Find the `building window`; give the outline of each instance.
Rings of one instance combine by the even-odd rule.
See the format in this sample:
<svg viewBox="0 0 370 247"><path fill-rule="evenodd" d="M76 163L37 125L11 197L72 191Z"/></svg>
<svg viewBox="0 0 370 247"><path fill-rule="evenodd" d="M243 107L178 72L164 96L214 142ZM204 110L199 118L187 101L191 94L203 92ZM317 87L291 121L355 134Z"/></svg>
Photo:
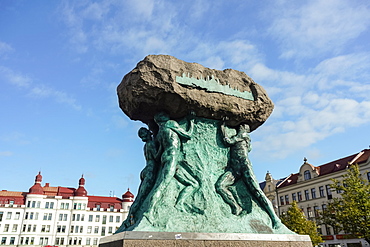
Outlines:
<svg viewBox="0 0 370 247"><path fill-rule="evenodd" d="M11 219L12 213L13 212L7 212L7 216L6 219L9 220Z"/></svg>
<svg viewBox="0 0 370 247"><path fill-rule="evenodd" d="M292 193L292 201L297 201L296 194L297 193Z"/></svg>
<svg viewBox="0 0 370 247"><path fill-rule="evenodd" d="M314 187L313 189L312 187L311 192L312 199L315 199L316 197L316 191Z"/></svg>
<svg viewBox="0 0 370 247"><path fill-rule="evenodd" d="M96 204L97 211L100 211L101 205L100 204Z"/></svg>
<svg viewBox="0 0 370 247"><path fill-rule="evenodd" d="M284 197L282 196L280 196L280 204L283 205L284 205Z"/></svg>
<svg viewBox="0 0 370 247"><path fill-rule="evenodd" d="M302 193L301 192L297 192L298 200L298 202L302 201Z"/></svg>
<svg viewBox="0 0 370 247"><path fill-rule="evenodd" d="M60 240L60 245L64 245L64 239L63 236Z"/></svg>
<svg viewBox="0 0 370 247"><path fill-rule="evenodd" d="M311 174L309 170L305 170L307 171L304 171L304 179L307 180L311 179Z"/></svg>
<svg viewBox="0 0 370 247"><path fill-rule="evenodd" d="M92 226L88 226L87 231L87 232L89 235L92 231Z"/></svg>
<svg viewBox="0 0 370 247"><path fill-rule="evenodd" d="M120 216L116 216L116 223L119 223L120 221Z"/></svg>
<svg viewBox="0 0 370 247"><path fill-rule="evenodd" d="M29 212L26 212L25 215L24 219L28 219L29 215Z"/></svg>
<svg viewBox="0 0 370 247"><path fill-rule="evenodd" d="M29 219L32 220L34 217L34 212L31 212L30 215Z"/></svg>
<svg viewBox="0 0 370 247"><path fill-rule="evenodd" d="M110 217L109 215L109 222L113 222L113 218L114 218L112 214Z"/></svg>
<svg viewBox="0 0 370 247"><path fill-rule="evenodd" d="M91 239L92 238L86 238L86 245L90 245Z"/></svg>
<svg viewBox="0 0 370 247"><path fill-rule="evenodd" d="M54 208L54 202L50 202L50 204L49 208L52 209Z"/></svg>
<svg viewBox="0 0 370 247"><path fill-rule="evenodd" d="M106 224L107 216L105 215L103 215L103 219L102 224Z"/></svg>
<svg viewBox="0 0 370 247"><path fill-rule="evenodd" d="M93 245L98 245L98 238L94 238L93 241Z"/></svg>
<svg viewBox="0 0 370 247"><path fill-rule="evenodd" d="M4 227L4 232L8 232L9 230L9 224L5 224Z"/></svg>
<svg viewBox="0 0 370 247"><path fill-rule="evenodd" d="M305 200L309 200L309 191L307 190L303 191L305 192Z"/></svg>
<svg viewBox="0 0 370 247"><path fill-rule="evenodd" d="M110 205L110 211L113 212L114 210L114 205Z"/></svg>
<svg viewBox="0 0 370 247"><path fill-rule="evenodd" d="M41 204L41 202L39 201L37 201L36 206L36 208L40 208Z"/></svg>
<svg viewBox="0 0 370 247"><path fill-rule="evenodd" d="M95 222L99 222L100 220L100 215L96 215Z"/></svg>
<svg viewBox="0 0 370 247"><path fill-rule="evenodd" d="M17 220L21 219L20 218L20 212L16 212L15 217L14 219Z"/></svg>
<svg viewBox="0 0 370 247"><path fill-rule="evenodd" d="M320 186L319 189L320 197L324 197L325 195L324 191L324 187L322 186Z"/></svg>
<svg viewBox="0 0 370 247"><path fill-rule="evenodd" d="M17 232L18 225L17 224L13 224L12 232Z"/></svg>
<svg viewBox="0 0 370 247"><path fill-rule="evenodd" d="M31 237L30 241L30 245L33 245L34 243L34 237Z"/></svg>
<svg viewBox="0 0 370 247"><path fill-rule="evenodd" d="M331 189L330 185L326 185L326 191L328 199L332 199L332 196Z"/></svg>
<svg viewBox="0 0 370 247"><path fill-rule="evenodd" d="M91 222L93 221L93 215L89 215L88 221Z"/></svg>
<svg viewBox="0 0 370 247"><path fill-rule="evenodd" d="M67 209L68 211L69 207L69 203L66 203L65 205L65 209Z"/></svg>
<svg viewBox="0 0 370 247"><path fill-rule="evenodd" d="M313 208L309 207L308 206L307 211L308 218L313 218L313 214L312 209Z"/></svg>
<svg viewBox="0 0 370 247"><path fill-rule="evenodd" d="M60 208L60 209L64 209L65 205L65 203L61 203Z"/></svg>
<svg viewBox="0 0 370 247"><path fill-rule="evenodd" d="M11 237L10 239L10 243L8 244L13 245L15 244L15 237Z"/></svg>
<svg viewBox="0 0 370 247"><path fill-rule="evenodd" d="M319 207L318 206L314 206L314 212L315 218L318 218L319 216Z"/></svg>
<svg viewBox="0 0 370 247"><path fill-rule="evenodd" d="M80 226L80 233L83 233L83 226Z"/></svg>
<svg viewBox="0 0 370 247"><path fill-rule="evenodd" d="M287 195L285 195L285 201L286 205L289 205L289 196Z"/></svg>
<svg viewBox="0 0 370 247"><path fill-rule="evenodd" d="M94 233L98 234L99 232L99 227L97 226L95 226L94 231Z"/></svg>
<svg viewBox="0 0 370 247"><path fill-rule="evenodd" d="M106 229L107 228L103 226L102 228L101 235L101 236L105 236L106 232L105 234Z"/></svg>
<svg viewBox="0 0 370 247"><path fill-rule="evenodd" d="M108 233L111 234L113 233L113 227L109 227L108 229Z"/></svg>
<svg viewBox="0 0 370 247"><path fill-rule="evenodd" d="M74 225L72 225L70 229L70 233L73 233L74 231Z"/></svg>
<svg viewBox="0 0 370 247"><path fill-rule="evenodd" d="M1 241L1 245L5 245L6 243L7 237L2 237Z"/></svg>
<svg viewBox="0 0 370 247"><path fill-rule="evenodd" d="M48 209L49 207L49 202L46 202L45 204L45 208Z"/></svg>

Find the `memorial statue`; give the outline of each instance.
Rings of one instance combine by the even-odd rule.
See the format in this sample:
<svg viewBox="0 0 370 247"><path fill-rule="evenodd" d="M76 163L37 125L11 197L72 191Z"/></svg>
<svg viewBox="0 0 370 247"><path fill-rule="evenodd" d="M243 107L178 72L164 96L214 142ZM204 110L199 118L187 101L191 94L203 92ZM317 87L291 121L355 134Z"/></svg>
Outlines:
<svg viewBox="0 0 370 247"><path fill-rule="evenodd" d="M222 122L221 129L223 136L223 140L227 146L230 146L230 160L225 172L218 180L216 184L216 191L221 195L225 202L230 205L233 214L238 215L244 210L239 203L240 199L236 198L239 197L228 188L241 179L245 183L246 187L251 193L250 193L259 203L269 215L275 229L281 225L281 221L276 215L270 202L260 188L259 184L256 179L253 172L251 163L247 154L251 151L251 140L249 134L250 130L248 124L241 124L239 127L236 135L229 137L226 132L225 127L225 122Z"/></svg>
<svg viewBox="0 0 370 247"><path fill-rule="evenodd" d="M264 195L253 173L248 155L251 150L251 142L249 134L264 123L273 110L273 104L264 89L243 72L230 69L218 70L208 68L196 63L188 63L167 55L150 55L138 63L136 67L124 77L117 89L120 107L130 119L140 121L148 126L139 130L139 136L145 144L144 151L146 166L140 175L142 180L137 198L129 212L129 217L116 232L173 232L293 234L280 221L275 214L271 204Z"/></svg>
<svg viewBox="0 0 370 247"><path fill-rule="evenodd" d="M152 133L148 128L141 127L138 132L138 135L145 144L144 147L144 156L146 161L146 165L140 174L141 183L138 190L138 195L136 199L132 205L130 210L130 214L127 219L126 224L131 225L134 221L135 215L138 208L142 203L152 189L154 185L158 170L158 165L159 153L156 147L155 143L152 138Z"/></svg>
<svg viewBox="0 0 370 247"><path fill-rule="evenodd" d="M184 204L186 200L198 186L198 183L186 169L186 163L184 160L184 155L182 151L182 142L186 141L190 139L194 129L193 118L189 118L189 128L187 131L181 127L175 120L171 120L166 112L159 112L154 116L154 120L158 125L159 129L156 137L156 141L158 144L158 151L161 155L161 168L158 174L157 182L154 187L155 192L150 203L150 207L155 208L156 204L165 196L166 190L172 178L175 178L186 187L179 193L177 200L176 205L181 211L185 211ZM149 213L148 219L154 220L152 216Z"/></svg>

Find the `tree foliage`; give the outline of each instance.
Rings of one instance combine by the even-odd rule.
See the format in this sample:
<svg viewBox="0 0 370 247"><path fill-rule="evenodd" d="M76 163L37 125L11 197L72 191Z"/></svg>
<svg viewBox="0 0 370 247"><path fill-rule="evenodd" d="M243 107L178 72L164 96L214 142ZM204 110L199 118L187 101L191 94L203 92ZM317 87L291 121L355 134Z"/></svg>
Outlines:
<svg viewBox="0 0 370 247"><path fill-rule="evenodd" d="M288 210L285 215L281 216L282 221L288 228L296 233L303 235L309 235L311 239L311 241L313 245L317 245L319 243L323 242L321 238L321 237L317 231L317 228L316 223L307 219L302 211L298 206L297 202L293 201L290 208Z"/></svg>
<svg viewBox="0 0 370 247"><path fill-rule="evenodd" d="M365 180L361 175L358 165L351 165L341 180L332 179L333 183L330 187L341 192L341 198L335 198L329 203L327 212L324 212L322 216L322 222L325 222L334 228L338 226L347 233L351 233L359 237L365 238L369 243L370 237L370 186L369 181Z"/></svg>

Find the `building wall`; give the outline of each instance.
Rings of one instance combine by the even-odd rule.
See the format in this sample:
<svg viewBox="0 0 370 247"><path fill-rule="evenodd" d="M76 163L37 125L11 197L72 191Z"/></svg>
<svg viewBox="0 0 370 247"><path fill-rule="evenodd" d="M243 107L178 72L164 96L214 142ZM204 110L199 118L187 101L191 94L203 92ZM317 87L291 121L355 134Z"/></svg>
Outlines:
<svg viewBox="0 0 370 247"><path fill-rule="evenodd" d="M268 190L266 186L270 185L270 189L274 185L273 181L278 181L269 179L267 175L266 178L264 190L266 195L277 207L277 214L281 215L287 212L293 200L297 201L299 206L302 210L307 218L316 222L317 216L317 211L325 210L325 208L332 198L340 197L341 195L340 191L331 190L329 186L332 182L331 179L341 180L343 175L346 174L346 169L331 172L322 176L320 173L320 167L314 167L306 162L300 166L299 173L290 175L274 186L274 190ZM369 158L359 164L360 171L364 178L370 181L370 158ZM324 235L331 235L336 234L330 226L321 225L319 231ZM366 150L367 156L370 150ZM336 165L334 161L334 169Z"/></svg>
<svg viewBox="0 0 370 247"><path fill-rule="evenodd" d="M113 197L98 197L104 199L103 203L95 202L89 202L89 196L72 196L68 197L34 194L27 194L23 204L15 204L13 200L7 200L7 204L0 204L0 245L24 245L43 246L47 245L64 246L74 245L85 246L97 246L101 237L112 235L126 218L130 207L132 203L132 200L128 202L119 198ZM99 205L99 207L87 207L90 205ZM117 206L117 201L121 204ZM3 196L2 200L5 200Z"/></svg>

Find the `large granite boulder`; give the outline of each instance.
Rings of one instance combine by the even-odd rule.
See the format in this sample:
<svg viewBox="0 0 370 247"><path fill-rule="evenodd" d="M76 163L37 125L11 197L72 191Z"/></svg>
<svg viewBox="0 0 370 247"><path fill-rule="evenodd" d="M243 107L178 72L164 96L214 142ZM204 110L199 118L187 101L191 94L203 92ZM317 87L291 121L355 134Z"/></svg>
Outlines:
<svg viewBox="0 0 370 247"><path fill-rule="evenodd" d="M149 55L139 62L135 68L124 77L117 90L119 98L119 104L121 109L133 120L139 120L147 124L152 125L153 116L158 112L163 111L167 112L171 118L177 119L186 116L190 111L194 111L197 116L210 119L221 120L225 117L229 119L227 124L231 126L236 126L242 123L250 124L251 132L264 123L271 113L273 109L273 104L267 95L264 89L243 72L231 69L226 69L222 71L208 68L196 63L188 63L168 55Z"/></svg>

